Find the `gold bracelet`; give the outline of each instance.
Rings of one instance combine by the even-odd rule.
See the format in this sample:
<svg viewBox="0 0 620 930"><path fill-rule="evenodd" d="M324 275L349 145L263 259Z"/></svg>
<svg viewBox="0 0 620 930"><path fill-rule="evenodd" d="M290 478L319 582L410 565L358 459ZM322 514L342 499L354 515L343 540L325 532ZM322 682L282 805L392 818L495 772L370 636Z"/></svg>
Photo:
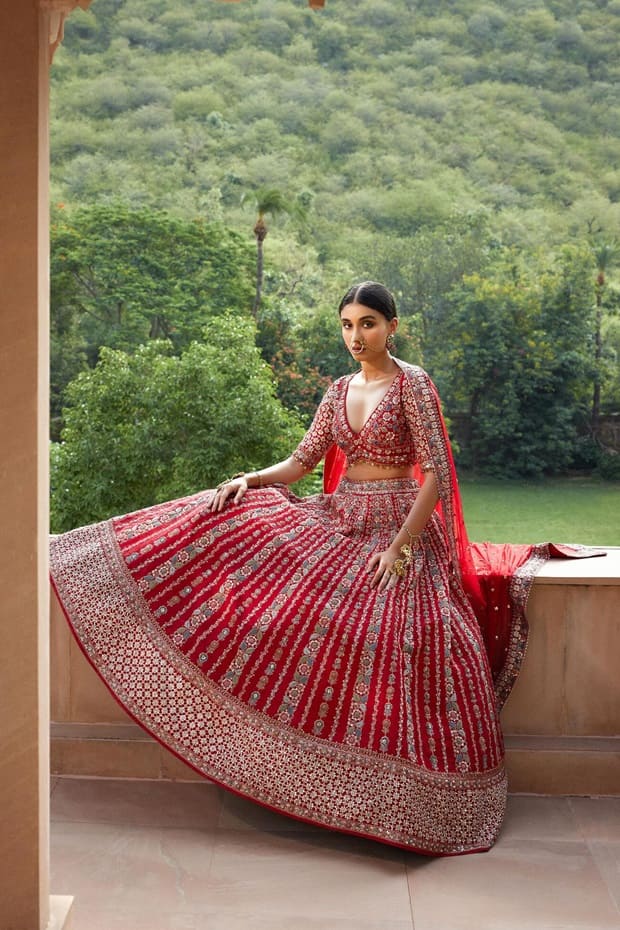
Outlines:
<svg viewBox="0 0 620 930"><path fill-rule="evenodd" d="M421 539L421 534L413 534L409 529L406 524L402 525L409 537L409 544L417 543Z"/></svg>
<svg viewBox="0 0 620 930"><path fill-rule="evenodd" d="M246 477L245 472L238 472L230 477L223 480L216 486L216 490L218 490L231 481L237 478L242 477Z"/></svg>

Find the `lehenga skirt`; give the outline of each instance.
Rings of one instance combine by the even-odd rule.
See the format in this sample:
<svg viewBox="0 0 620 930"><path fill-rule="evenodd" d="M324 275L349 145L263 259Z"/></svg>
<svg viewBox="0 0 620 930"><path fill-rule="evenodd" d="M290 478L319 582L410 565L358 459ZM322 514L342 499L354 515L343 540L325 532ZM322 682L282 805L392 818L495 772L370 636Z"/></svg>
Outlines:
<svg viewBox="0 0 620 930"><path fill-rule="evenodd" d="M480 630L449 559L443 526L437 514L430 519L407 575L381 594L372 584L371 554L388 546L410 510L419 485L407 479L356 482L344 479L334 494L299 498L281 486L248 491L240 504L228 504L220 514L209 511L212 492L201 493L52 537L51 564L55 589L83 651L123 707L153 736L204 776L259 803L302 820L435 856L487 850L493 844L504 816L506 793L503 748L496 698Z"/></svg>

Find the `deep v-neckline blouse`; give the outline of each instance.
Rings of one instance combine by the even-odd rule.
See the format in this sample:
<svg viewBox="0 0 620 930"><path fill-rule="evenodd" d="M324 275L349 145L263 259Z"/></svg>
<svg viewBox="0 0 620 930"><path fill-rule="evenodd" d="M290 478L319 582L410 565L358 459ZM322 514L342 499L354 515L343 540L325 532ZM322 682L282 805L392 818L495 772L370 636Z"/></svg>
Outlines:
<svg viewBox="0 0 620 930"><path fill-rule="evenodd" d="M348 387L353 375L345 375L334 382L323 397L310 428L293 454L308 470L314 468L334 442L345 452L348 466L362 462L384 467L399 467L412 464L417 460L415 436L411 416L406 403L405 392L407 384L406 374L402 371L396 375L382 398L367 418L360 431L356 433L350 425L346 410L346 400ZM425 455L426 449L419 449L420 456Z"/></svg>
<svg viewBox="0 0 620 930"><path fill-rule="evenodd" d="M356 431L351 425L347 409L347 403L350 385L356 373L350 375L345 377L345 384L343 394L343 418L347 428L355 436L360 436L364 431L372 419L382 406L399 377L402 377L402 372L398 372L389 384L379 401L366 418L360 430Z"/></svg>

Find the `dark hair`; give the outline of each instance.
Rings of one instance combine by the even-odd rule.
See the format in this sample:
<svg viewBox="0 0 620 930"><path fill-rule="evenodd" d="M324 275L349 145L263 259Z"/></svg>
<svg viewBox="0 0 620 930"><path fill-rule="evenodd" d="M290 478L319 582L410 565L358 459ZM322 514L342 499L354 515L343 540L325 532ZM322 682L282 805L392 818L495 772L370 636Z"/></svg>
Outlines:
<svg viewBox="0 0 620 930"><path fill-rule="evenodd" d="M353 303L359 303L380 313L389 321L397 316L395 301L389 290L381 284L371 281L366 281L351 287L344 296L339 304L338 311L340 316L344 307Z"/></svg>

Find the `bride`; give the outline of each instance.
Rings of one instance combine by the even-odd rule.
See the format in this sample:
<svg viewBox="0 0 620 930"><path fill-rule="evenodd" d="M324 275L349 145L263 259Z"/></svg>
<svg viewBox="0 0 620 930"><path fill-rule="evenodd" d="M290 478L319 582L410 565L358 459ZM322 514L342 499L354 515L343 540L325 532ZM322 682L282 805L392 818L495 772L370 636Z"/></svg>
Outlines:
<svg viewBox="0 0 620 930"><path fill-rule="evenodd" d="M85 653L121 704L146 730L204 776L262 804L302 820L433 855L484 851L495 842L505 812L506 786L498 703L482 633L474 612L482 598L469 553L453 462L435 388L423 369L399 361L390 352L398 323L393 297L381 284L366 282L349 289L338 307L343 340L360 369L335 381L327 391L304 438L288 459L272 466L228 479L215 488L52 538L52 579L70 624ZM325 493L299 499L287 488L325 458ZM520 650L506 648L501 671L505 679L515 675ZM518 642L519 603L514 605L511 643Z"/></svg>

